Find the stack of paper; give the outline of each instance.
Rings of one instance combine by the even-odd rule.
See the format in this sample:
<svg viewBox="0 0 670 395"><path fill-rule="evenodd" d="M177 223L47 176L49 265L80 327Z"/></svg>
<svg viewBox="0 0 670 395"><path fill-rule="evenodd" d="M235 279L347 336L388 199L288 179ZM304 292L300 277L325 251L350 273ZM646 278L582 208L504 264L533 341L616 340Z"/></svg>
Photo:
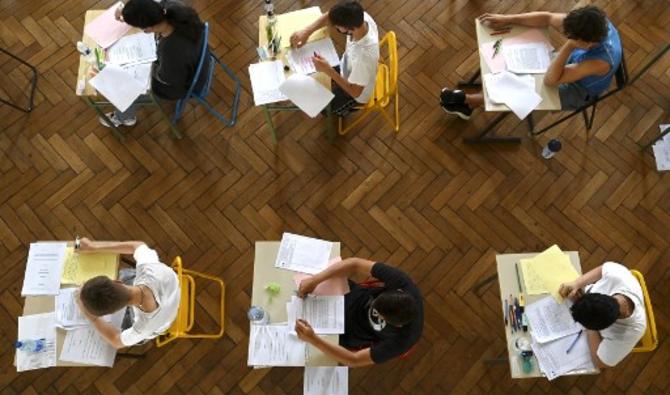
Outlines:
<svg viewBox="0 0 670 395"><path fill-rule="evenodd" d="M67 250L65 262L63 268L61 279L62 284L82 285L86 281L91 278L102 275L112 278L116 278L118 263L117 254L105 253L76 253L71 246Z"/></svg>
<svg viewBox="0 0 670 395"><path fill-rule="evenodd" d="M76 299L78 290L78 288L62 288L55 299L55 322L57 326L66 329L71 329L89 325L89 322L79 309Z"/></svg>
<svg viewBox="0 0 670 395"><path fill-rule="evenodd" d="M116 354L116 349L103 339L94 327L89 325L68 331L64 341L60 355L59 360L63 361L94 365L112 367ZM125 312L124 308L109 316L105 316L104 319L112 324L115 328L120 328Z"/></svg>
<svg viewBox="0 0 670 395"><path fill-rule="evenodd" d="M336 50L332 41L329 37L325 38L320 40L310 42L299 48L294 48L289 50L287 58L289 64L293 70L297 73L305 75L315 73L316 71L312 58L315 54L317 54L326 60L333 67L341 64Z"/></svg>
<svg viewBox="0 0 670 395"><path fill-rule="evenodd" d="M53 312L51 313L40 314L18 317L18 340L31 340L46 339L46 347L43 351L37 352L33 352L17 350L16 357L16 366L18 372L35 369L51 367L56 365L56 335L55 316Z"/></svg>
<svg viewBox="0 0 670 395"><path fill-rule="evenodd" d="M153 33L137 33L131 35L125 36L120 39L112 46L107 51L107 62L112 64L121 65L147 63L151 63L157 59L155 38Z"/></svg>
<svg viewBox="0 0 670 395"><path fill-rule="evenodd" d="M256 106L287 100L287 98L279 89L280 85L284 82L285 78L282 61L273 61L271 62L263 62L249 65L249 71L254 100Z"/></svg>
<svg viewBox="0 0 670 395"><path fill-rule="evenodd" d="M248 366L304 366L306 357L306 350L305 343L289 333L289 327L286 325L251 325L248 353Z"/></svg>
<svg viewBox="0 0 670 395"><path fill-rule="evenodd" d="M348 394L348 367L305 367L304 378L303 395L344 395Z"/></svg>
<svg viewBox="0 0 670 395"><path fill-rule="evenodd" d="M525 311L527 316L531 334L533 341L531 345L539 364L540 369L550 380L572 371L585 369L590 370L594 369L591 358L586 334L582 332L583 328L573 320L566 302L559 304L551 297L547 297L527 306Z"/></svg>
<svg viewBox="0 0 670 395"><path fill-rule="evenodd" d="M319 296L328 296L343 295L349 292L349 285L346 277L334 277L319 283L310 295ZM300 282L313 276L311 275L301 273L297 273L292 277L297 288L299 288ZM330 260L326 266L330 266L342 260L339 256Z"/></svg>
<svg viewBox="0 0 670 395"><path fill-rule="evenodd" d="M279 86L279 90L299 108L312 118L316 117L328 104L334 98L334 94L315 79L311 77L300 74L293 74Z"/></svg>
<svg viewBox="0 0 670 395"><path fill-rule="evenodd" d="M332 242L284 232L282 238L274 267L310 274L315 274L325 269L327 265L332 249Z"/></svg>
<svg viewBox="0 0 670 395"><path fill-rule="evenodd" d="M504 45L502 49L502 53L504 57L507 70L516 73L528 74L545 73L550 63L549 48L543 43L528 43L524 44Z"/></svg>
<svg viewBox="0 0 670 395"><path fill-rule="evenodd" d="M670 134L667 134L661 139L655 143L652 147L656 161L657 170L662 171L666 171L670 170ZM670 124L659 124L660 134L670 128Z"/></svg>
<svg viewBox="0 0 670 395"><path fill-rule="evenodd" d="M293 295L291 301L287 303L287 319L289 328L291 333L295 333L295 323L298 319L302 319L310 323L316 334L344 334L344 296L308 296L304 300Z"/></svg>
<svg viewBox="0 0 670 395"><path fill-rule="evenodd" d="M487 93L490 100L495 103L501 103L507 105L520 119L524 119L527 115L541 103L542 99L540 95L536 93L535 86L535 79L531 76L518 76L507 71L503 71L497 74L490 73L484 75L484 80Z"/></svg>
<svg viewBox="0 0 670 395"><path fill-rule="evenodd" d="M60 276L65 258L66 250L66 243L62 242L40 242L36 243L31 243L28 255L22 290L21 292L22 296L33 295L56 295L60 287Z"/></svg>
<svg viewBox="0 0 670 395"><path fill-rule="evenodd" d="M115 17L115 12L118 7L123 5L123 3L118 2L88 24L84 27L84 33L96 42L101 48L107 48L113 44L122 37L130 30L131 26L123 22L117 21Z"/></svg>
<svg viewBox="0 0 670 395"><path fill-rule="evenodd" d="M525 292L531 295L535 294L550 293L558 303L564 301L558 292L561 284L575 280L579 275L570 260L569 256L562 252L558 246L554 245L543 252L530 259L522 259L519 263L521 268Z"/></svg>
<svg viewBox="0 0 670 395"><path fill-rule="evenodd" d="M318 6L314 6L312 7L306 8L281 14L277 16L277 35L282 39L281 42L282 47L290 47L290 36L295 32L305 28L323 15L323 14ZM309 39L313 41L327 36L327 32L326 28L321 28L314 32Z"/></svg>

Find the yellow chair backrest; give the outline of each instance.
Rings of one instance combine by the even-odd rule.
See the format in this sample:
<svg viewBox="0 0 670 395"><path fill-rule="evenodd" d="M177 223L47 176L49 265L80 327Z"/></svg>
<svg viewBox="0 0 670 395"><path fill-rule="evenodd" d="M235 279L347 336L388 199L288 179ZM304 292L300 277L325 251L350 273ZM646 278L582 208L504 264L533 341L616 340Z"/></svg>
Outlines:
<svg viewBox="0 0 670 395"><path fill-rule="evenodd" d="M370 107L377 103L383 107L387 106L391 99L395 94L397 89L398 73L398 67L397 44L395 32L389 30L379 43L380 49L380 55L375 86L374 92L371 99L365 106Z"/></svg>
<svg viewBox="0 0 670 395"><path fill-rule="evenodd" d="M645 309L647 318L647 327L643 336L637 346L631 352L649 352L654 350L658 345L658 341L652 305L648 292L645 281L641 273L636 270L630 270L631 274L637 279L641 287L643 293Z"/></svg>

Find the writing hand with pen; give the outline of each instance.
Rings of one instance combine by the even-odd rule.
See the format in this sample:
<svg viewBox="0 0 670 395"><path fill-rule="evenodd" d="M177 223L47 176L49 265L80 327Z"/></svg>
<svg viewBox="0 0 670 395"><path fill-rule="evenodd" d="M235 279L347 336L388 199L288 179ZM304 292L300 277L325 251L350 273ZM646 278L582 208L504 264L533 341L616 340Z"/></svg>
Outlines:
<svg viewBox="0 0 670 395"><path fill-rule="evenodd" d="M317 72L321 72L325 74L330 75L330 73L334 71L334 70L330 65L326 59L325 59L320 55L315 52L312 58L311 59Z"/></svg>

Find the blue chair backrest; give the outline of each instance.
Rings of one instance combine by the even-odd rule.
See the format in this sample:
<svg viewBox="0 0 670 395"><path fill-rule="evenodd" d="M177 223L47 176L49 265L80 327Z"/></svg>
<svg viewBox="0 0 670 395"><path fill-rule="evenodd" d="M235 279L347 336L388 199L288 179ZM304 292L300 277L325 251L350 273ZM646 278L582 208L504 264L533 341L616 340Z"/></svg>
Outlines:
<svg viewBox="0 0 670 395"><path fill-rule="evenodd" d="M193 78L190 86L184 98L187 99L191 97L196 85L199 81L203 66L205 60L209 52L208 49L208 23L204 22L204 28L202 38L202 42L201 51L197 67ZM206 82L202 85L205 87L209 84ZM209 76L206 77L209 79Z"/></svg>

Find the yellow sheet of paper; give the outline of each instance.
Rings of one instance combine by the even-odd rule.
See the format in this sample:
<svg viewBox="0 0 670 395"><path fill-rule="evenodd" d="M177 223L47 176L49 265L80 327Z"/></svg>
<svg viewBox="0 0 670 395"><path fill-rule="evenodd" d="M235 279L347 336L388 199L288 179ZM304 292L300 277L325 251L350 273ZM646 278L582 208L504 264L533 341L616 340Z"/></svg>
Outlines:
<svg viewBox="0 0 670 395"><path fill-rule="evenodd" d="M563 299L558 292L561 284L572 281L579 276L571 262L569 256L562 252L557 245L553 246L532 258L525 260L521 260L521 262L527 294L550 293L558 303L562 303Z"/></svg>
<svg viewBox="0 0 670 395"><path fill-rule="evenodd" d="M118 266L118 255L110 253L87 253L85 254L75 253L72 247L67 247L66 259L63 268L61 279L61 284L71 284L80 285L89 279L97 276L104 275L113 279L117 278Z"/></svg>
<svg viewBox="0 0 670 395"><path fill-rule="evenodd" d="M319 7L315 6L278 15L277 18L277 31L280 38L281 36L281 47L290 47L290 35L296 31L303 29L316 20L321 17L322 13ZM326 29L324 28L318 30L310 36L309 41L315 41L326 37Z"/></svg>
<svg viewBox="0 0 670 395"><path fill-rule="evenodd" d="M541 277L532 265L533 261L532 259L521 259L519 263L522 274L523 288L527 295L532 295L543 294L548 292L546 287Z"/></svg>

